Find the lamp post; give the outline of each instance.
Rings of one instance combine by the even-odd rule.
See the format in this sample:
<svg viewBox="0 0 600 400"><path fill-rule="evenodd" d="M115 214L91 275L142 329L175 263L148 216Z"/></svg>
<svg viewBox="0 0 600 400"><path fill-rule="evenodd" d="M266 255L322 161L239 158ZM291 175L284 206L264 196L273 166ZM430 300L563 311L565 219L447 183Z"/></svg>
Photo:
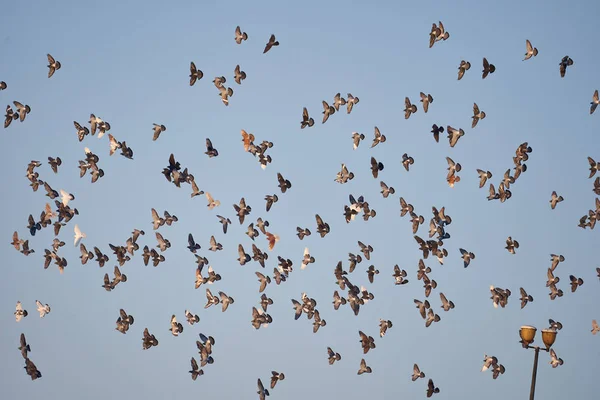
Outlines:
<svg viewBox="0 0 600 400"><path fill-rule="evenodd" d="M534 340L537 329L532 326L522 326L519 332L521 339L520 344L521 342L524 349L534 349L535 352L530 393L529 400L534 400L537 371L539 353L540 349L549 352L556 339L557 331L552 329L546 329L542 330L542 340L546 348L542 348L538 346L531 346Z"/></svg>

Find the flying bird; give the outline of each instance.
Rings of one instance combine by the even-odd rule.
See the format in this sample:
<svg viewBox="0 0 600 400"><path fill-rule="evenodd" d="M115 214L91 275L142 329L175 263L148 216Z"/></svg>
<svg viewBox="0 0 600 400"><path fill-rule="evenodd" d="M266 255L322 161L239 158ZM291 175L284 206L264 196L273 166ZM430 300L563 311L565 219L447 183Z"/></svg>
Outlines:
<svg viewBox="0 0 600 400"><path fill-rule="evenodd" d="M565 78L564 77L566 73L567 67L573 65L573 60L568 56L564 56L559 64L560 68L560 72L561 78Z"/></svg>
<svg viewBox="0 0 600 400"><path fill-rule="evenodd" d="M272 34L269 39L268 43L267 43L263 52L263 54L264 54L270 50L273 46L279 46L279 41L277 41L274 34Z"/></svg>
<svg viewBox="0 0 600 400"><path fill-rule="evenodd" d="M532 46L530 41L528 39L525 40L525 45L527 48L527 53L525 53L525 57L523 60L523 61L528 60L532 57L534 57L538 55L538 50L537 48Z"/></svg>
<svg viewBox="0 0 600 400"><path fill-rule="evenodd" d="M483 64L482 79L484 79L490 74L494 73L496 69L494 65L489 63L487 59L484 56L483 60Z"/></svg>
<svg viewBox="0 0 600 400"><path fill-rule="evenodd" d="M248 36L246 32L242 32L240 26L237 26L235 30L235 40L237 44L241 44L242 41L246 41L248 38Z"/></svg>
<svg viewBox="0 0 600 400"><path fill-rule="evenodd" d="M52 77L54 75L55 71L59 70L61 68L61 64L60 62L55 60L52 55L48 54L47 55L49 72L48 70L48 78Z"/></svg>

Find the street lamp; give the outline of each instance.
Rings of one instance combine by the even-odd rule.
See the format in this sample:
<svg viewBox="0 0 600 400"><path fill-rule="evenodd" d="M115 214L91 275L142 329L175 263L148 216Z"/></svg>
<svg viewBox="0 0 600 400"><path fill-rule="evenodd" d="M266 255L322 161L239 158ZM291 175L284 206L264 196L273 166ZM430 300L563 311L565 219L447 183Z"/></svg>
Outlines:
<svg viewBox="0 0 600 400"><path fill-rule="evenodd" d="M537 329L532 326L522 326L519 332L521 339L520 343L522 343L523 348L528 349L533 348L535 351L530 394L530 400L534 400L537 371L539 353L540 349L549 352L556 339L557 331L553 329L546 329L542 330L542 340L546 348L541 348L538 346L531 346L534 340Z"/></svg>

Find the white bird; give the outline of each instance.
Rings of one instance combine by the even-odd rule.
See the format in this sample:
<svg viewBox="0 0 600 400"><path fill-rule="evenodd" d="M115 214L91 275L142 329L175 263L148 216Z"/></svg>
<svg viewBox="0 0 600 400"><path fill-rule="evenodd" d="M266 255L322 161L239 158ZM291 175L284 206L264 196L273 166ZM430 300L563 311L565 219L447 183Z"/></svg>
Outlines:
<svg viewBox="0 0 600 400"><path fill-rule="evenodd" d="M74 234L75 232L74 239L74 246L77 246L81 240L82 238L86 238L86 234L80 231L80 230L77 224L76 224L74 228Z"/></svg>
<svg viewBox="0 0 600 400"><path fill-rule="evenodd" d="M61 201L62 203L65 207L68 206L69 201L73 200L75 199L74 195L71 194L61 189L60 191L61 197Z"/></svg>
<svg viewBox="0 0 600 400"><path fill-rule="evenodd" d="M40 316L40 318L43 318L46 314L50 313L51 309L49 305L47 304L43 305L39 300L36 300L37 310L39 312Z"/></svg>
<svg viewBox="0 0 600 400"><path fill-rule="evenodd" d="M28 314L29 313L25 310L23 310L22 305L20 301L17 301L16 306L16 310L14 313L16 319L16 323L17 322L21 321L22 318L27 316Z"/></svg>

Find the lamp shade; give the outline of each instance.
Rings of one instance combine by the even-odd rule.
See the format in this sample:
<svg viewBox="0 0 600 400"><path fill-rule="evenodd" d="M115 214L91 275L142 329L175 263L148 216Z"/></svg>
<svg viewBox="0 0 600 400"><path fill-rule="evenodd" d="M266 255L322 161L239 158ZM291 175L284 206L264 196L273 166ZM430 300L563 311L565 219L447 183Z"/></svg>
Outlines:
<svg viewBox="0 0 600 400"><path fill-rule="evenodd" d="M522 326L519 331L521 339L522 339L523 343L529 345L527 344L533 343L535 335L537 330L535 327L531 326Z"/></svg>
<svg viewBox="0 0 600 400"><path fill-rule="evenodd" d="M542 330L542 340L548 350L554 343L556 339L557 333L557 331L552 329L546 329Z"/></svg>

